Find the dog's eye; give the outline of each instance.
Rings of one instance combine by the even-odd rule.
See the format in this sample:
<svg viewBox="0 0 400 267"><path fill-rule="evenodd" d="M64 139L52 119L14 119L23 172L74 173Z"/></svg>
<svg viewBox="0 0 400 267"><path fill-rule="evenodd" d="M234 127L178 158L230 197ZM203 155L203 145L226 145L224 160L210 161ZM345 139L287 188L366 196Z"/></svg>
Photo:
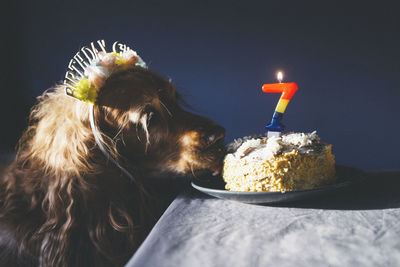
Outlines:
<svg viewBox="0 0 400 267"><path fill-rule="evenodd" d="M149 106L145 108L144 113L148 115L152 114L153 116L157 113L158 113L157 109L151 106Z"/></svg>

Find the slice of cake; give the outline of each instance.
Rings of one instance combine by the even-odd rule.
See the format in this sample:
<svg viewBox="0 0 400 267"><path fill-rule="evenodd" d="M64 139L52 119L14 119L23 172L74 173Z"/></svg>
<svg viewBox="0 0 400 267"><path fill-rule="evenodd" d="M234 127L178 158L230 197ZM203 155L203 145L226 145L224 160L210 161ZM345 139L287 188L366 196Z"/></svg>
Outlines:
<svg viewBox="0 0 400 267"><path fill-rule="evenodd" d="M283 135L280 137L246 137L242 139L238 139L227 146L228 152L224 160L223 178L226 183L226 189L234 191L286 191L308 189L330 184L335 183L335 162L334 157L331 152L331 145L320 141L315 131L311 133L292 133Z"/></svg>

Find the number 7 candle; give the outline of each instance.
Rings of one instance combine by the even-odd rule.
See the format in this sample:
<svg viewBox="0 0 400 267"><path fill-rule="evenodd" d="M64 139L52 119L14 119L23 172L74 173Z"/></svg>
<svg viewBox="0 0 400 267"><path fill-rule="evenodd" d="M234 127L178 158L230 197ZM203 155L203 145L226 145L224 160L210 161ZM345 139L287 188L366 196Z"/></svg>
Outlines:
<svg viewBox="0 0 400 267"><path fill-rule="evenodd" d="M297 83L282 83L282 79L283 77L282 72L278 72L277 77L279 83L267 84L262 85L262 91L266 93L281 93L281 96L276 107L270 124L266 125L266 129L268 130L268 137L274 136L279 137L281 133L284 129L284 125L281 123L283 115L287 106L291 99L298 89Z"/></svg>

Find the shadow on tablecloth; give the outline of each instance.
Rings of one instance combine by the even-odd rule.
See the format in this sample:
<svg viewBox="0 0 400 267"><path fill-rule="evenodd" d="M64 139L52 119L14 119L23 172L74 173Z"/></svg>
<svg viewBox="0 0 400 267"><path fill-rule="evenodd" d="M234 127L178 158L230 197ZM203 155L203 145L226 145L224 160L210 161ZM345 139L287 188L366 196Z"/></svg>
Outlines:
<svg viewBox="0 0 400 267"><path fill-rule="evenodd" d="M310 209L344 210L366 210L379 209L400 208L400 171L381 171L379 172L367 172L364 180L358 184L350 186L339 191L325 195L316 196L305 199L289 202L270 204L256 204L260 206L281 207L288 207ZM193 189L195 196L201 198L214 198L199 192ZM246 205L255 205L253 204L243 204Z"/></svg>
<svg viewBox="0 0 400 267"><path fill-rule="evenodd" d="M373 172L367 173L366 179L362 182L356 185L347 188L334 194L306 200L290 203L276 204L272 206L286 207L307 208L343 210L360 210L381 209L396 208L400 207L400 171L388 171L386 172Z"/></svg>

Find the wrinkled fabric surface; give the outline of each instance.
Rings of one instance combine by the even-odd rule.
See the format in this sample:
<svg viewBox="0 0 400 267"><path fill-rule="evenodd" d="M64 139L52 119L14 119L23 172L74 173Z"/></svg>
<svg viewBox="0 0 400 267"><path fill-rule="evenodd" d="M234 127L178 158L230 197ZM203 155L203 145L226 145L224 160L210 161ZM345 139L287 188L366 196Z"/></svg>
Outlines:
<svg viewBox="0 0 400 267"><path fill-rule="evenodd" d="M369 174L367 179L359 185L333 195L272 206L253 205L218 199L197 192L193 189L187 190L178 196L163 215L148 237L126 266L131 267L157 266L170 267L186 266L190 267L205 266L374 266L400 266L400 172L376 172Z"/></svg>

